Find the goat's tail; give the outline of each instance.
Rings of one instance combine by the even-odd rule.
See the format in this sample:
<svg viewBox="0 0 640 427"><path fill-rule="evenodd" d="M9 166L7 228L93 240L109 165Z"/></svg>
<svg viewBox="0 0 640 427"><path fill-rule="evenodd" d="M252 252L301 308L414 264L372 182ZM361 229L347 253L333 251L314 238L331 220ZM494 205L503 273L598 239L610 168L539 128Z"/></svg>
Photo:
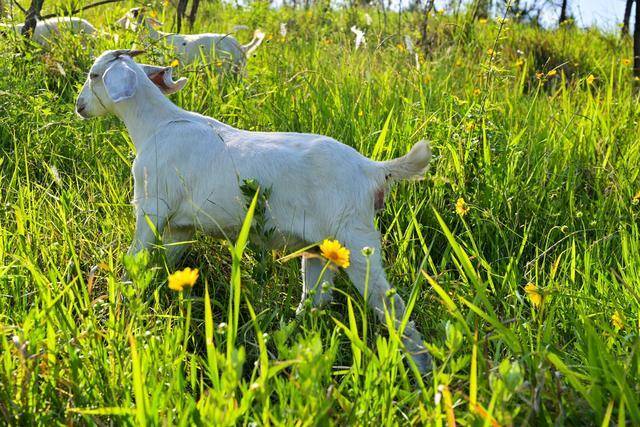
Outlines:
<svg viewBox="0 0 640 427"><path fill-rule="evenodd" d="M244 52L245 56L249 56L262 42L265 37L265 35L260 29L256 29L254 33L253 39L247 44L242 46L242 51Z"/></svg>
<svg viewBox="0 0 640 427"><path fill-rule="evenodd" d="M386 174L387 180L392 181L398 181L408 179L415 179L417 180L424 179L424 175L428 169L432 155L430 143L426 139L416 143L406 155L389 161L381 162Z"/></svg>

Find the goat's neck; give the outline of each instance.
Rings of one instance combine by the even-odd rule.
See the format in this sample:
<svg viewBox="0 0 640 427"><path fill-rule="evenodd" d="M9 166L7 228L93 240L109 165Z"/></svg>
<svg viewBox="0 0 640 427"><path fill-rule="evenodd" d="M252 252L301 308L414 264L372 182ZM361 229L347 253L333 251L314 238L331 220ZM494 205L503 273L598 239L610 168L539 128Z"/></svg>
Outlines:
<svg viewBox="0 0 640 427"><path fill-rule="evenodd" d="M161 127L170 122L179 119L185 115L185 111L181 109L155 90L152 93L151 88L145 86L140 88L137 94L131 99L124 102L120 105L116 114L123 121L136 148L137 152L141 152L152 136L162 131Z"/></svg>

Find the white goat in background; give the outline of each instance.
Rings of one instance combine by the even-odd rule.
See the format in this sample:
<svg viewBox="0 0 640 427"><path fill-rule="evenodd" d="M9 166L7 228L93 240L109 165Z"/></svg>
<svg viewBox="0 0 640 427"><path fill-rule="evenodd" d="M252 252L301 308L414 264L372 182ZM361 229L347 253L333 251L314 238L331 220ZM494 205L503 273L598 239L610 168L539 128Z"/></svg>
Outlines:
<svg viewBox="0 0 640 427"><path fill-rule="evenodd" d="M380 236L374 225L375 210L391 184L404 179L421 179L427 170L431 157L430 145L423 141L416 143L406 156L387 161L374 161L363 156L354 149L327 136L297 133L255 132L237 129L211 118L179 108L163 95L174 93L184 86L186 79L172 80L170 67L157 67L137 64L132 58L141 51L106 51L96 59L77 99L76 112L84 118L114 114L124 122L137 151L133 166L136 227L130 253L152 248L156 242L156 234L150 222L161 235L170 266L178 260L197 229L219 238L236 236L246 215L246 201L241 190L243 180L254 179L264 188L271 189L265 218L268 228L277 230L265 244L273 248L298 249L330 237L336 238L351 251L351 264L345 271L362 295L367 292L369 303L384 321L384 310L393 306L398 317L404 314L404 301L390 290L382 264ZM313 290L317 291L312 302L318 306L331 300L331 291L325 287L314 288L320 281L324 263L315 257L304 255L302 261L303 283L302 301ZM423 373L428 369L430 359L422 344L422 339L412 321L405 327L404 345ZM334 272L327 270L321 280L332 283ZM361 250L366 247L374 249L368 262ZM368 291L364 290L369 269Z"/></svg>
<svg viewBox="0 0 640 427"><path fill-rule="evenodd" d="M43 20L38 20L33 33L32 39L44 47L47 47L63 33L76 34L80 34L90 36L94 36L97 32L96 28L85 19L74 17L53 17ZM0 29L4 28L20 34L25 24L0 24Z"/></svg>
<svg viewBox="0 0 640 427"><path fill-rule="evenodd" d="M133 8L115 23L126 29L131 29L135 31L142 25L152 40L166 40L183 63L188 64L203 58L210 60L214 59L221 61L225 70L232 70L235 74L246 66L246 59L262 42L265 35L261 30L257 29L251 42L245 45L241 45L236 38L229 34L204 33L200 34L172 34L156 30L153 26L162 24L153 18L146 16L143 8Z"/></svg>

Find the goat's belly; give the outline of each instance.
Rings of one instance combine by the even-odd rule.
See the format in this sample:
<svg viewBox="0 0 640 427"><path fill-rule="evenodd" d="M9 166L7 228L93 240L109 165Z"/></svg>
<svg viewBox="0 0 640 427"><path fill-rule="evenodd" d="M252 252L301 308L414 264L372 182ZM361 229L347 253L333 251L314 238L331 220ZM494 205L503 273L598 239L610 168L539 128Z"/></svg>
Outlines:
<svg viewBox="0 0 640 427"><path fill-rule="evenodd" d="M192 201L185 202L172 217L171 222L177 226L182 227L189 227L201 231L218 238L231 237L237 234L241 227L245 212L240 204L234 204L224 203L209 198L201 203L195 203Z"/></svg>

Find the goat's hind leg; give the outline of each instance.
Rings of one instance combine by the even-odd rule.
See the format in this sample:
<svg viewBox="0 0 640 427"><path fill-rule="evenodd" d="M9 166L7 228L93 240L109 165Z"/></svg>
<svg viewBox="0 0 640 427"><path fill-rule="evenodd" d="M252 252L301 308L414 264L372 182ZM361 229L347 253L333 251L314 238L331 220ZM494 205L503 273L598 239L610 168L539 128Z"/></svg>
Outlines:
<svg viewBox="0 0 640 427"><path fill-rule="evenodd" d="M372 227L366 231L352 230L356 233L350 235L346 233L342 240L351 252L351 264L346 270L352 282L364 297L366 292L366 298L369 305L375 312L382 323L386 323L385 309L390 312L394 310L398 328L405 312L405 305L400 295L390 292L391 288L387 280L382 262L380 247L380 238L378 232ZM422 343L422 337L416 328L413 321L409 321L404 329L403 342L406 349L422 374L429 371L431 367L431 358L427 351ZM373 253L369 257L369 268L366 258L362 253L363 247L369 247L373 249ZM369 271L368 288L366 284L367 268Z"/></svg>

